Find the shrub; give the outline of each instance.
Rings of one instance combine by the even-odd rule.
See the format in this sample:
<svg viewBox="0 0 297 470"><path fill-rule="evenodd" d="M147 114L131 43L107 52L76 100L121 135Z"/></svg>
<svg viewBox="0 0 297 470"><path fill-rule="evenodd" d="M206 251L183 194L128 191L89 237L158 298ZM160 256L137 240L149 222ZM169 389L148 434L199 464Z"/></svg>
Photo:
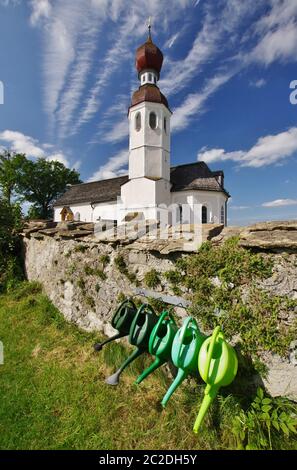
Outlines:
<svg viewBox="0 0 297 470"><path fill-rule="evenodd" d="M159 273L154 269L152 269L146 273L144 277L144 282L148 288L156 288L159 284L160 286L160 280Z"/></svg>
<svg viewBox="0 0 297 470"><path fill-rule="evenodd" d="M232 431L236 438L237 442L239 448L251 450L258 449L276 449L282 447L286 440L289 440L291 436L297 434L297 406L283 398L273 399L264 395L263 389L258 388L256 396L247 411L241 410L239 414L234 418Z"/></svg>
<svg viewBox="0 0 297 470"><path fill-rule="evenodd" d="M100 264L101 262L103 266L103 270L110 262L110 256L106 254L104 254L99 257Z"/></svg>

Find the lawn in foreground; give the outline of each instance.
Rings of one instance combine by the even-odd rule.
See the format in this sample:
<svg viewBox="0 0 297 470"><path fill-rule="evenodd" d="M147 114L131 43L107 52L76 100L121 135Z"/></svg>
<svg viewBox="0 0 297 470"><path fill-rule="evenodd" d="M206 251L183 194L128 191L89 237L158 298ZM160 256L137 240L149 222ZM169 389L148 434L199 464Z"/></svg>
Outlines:
<svg viewBox="0 0 297 470"><path fill-rule="evenodd" d="M127 348L121 343L108 345L101 353L94 353L92 346L98 336L80 331L76 326L66 322L62 316L41 291L37 284L24 283L11 293L0 296L0 338L4 345L4 365L0 366L0 449L199 449L229 449L236 448L235 438L231 431L234 414L239 406L234 397L219 398L213 406L204 423L198 436L193 434L192 428L201 398L204 386L195 384L193 380L178 390L172 398L165 411L160 408L160 402L171 380L161 371L152 375L139 386L134 385L134 378L152 361L149 357L141 358L123 374L119 387L111 387L104 383L104 378L117 368L127 355Z"/></svg>

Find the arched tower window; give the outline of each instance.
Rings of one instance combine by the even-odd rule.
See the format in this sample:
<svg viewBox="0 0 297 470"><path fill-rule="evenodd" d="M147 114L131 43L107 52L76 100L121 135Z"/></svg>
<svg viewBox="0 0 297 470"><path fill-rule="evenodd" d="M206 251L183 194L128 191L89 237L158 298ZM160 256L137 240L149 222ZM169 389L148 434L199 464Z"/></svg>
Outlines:
<svg viewBox="0 0 297 470"><path fill-rule="evenodd" d="M225 210L223 204L221 207L220 218L221 224L224 224L225 222Z"/></svg>
<svg viewBox="0 0 297 470"><path fill-rule="evenodd" d="M142 113L138 112L135 117L135 127L136 131L140 131L141 127L141 114Z"/></svg>
<svg viewBox="0 0 297 470"><path fill-rule="evenodd" d="M149 116L149 124L151 128L152 129L156 129L157 125L157 117L155 112L151 112Z"/></svg>
<svg viewBox="0 0 297 470"><path fill-rule="evenodd" d="M207 208L206 206L202 206L202 224L206 224L207 222Z"/></svg>
<svg viewBox="0 0 297 470"><path fill-rule="evenodd" d="M164 130L167 135L167 120L165 116L164 118Z"/></svg>

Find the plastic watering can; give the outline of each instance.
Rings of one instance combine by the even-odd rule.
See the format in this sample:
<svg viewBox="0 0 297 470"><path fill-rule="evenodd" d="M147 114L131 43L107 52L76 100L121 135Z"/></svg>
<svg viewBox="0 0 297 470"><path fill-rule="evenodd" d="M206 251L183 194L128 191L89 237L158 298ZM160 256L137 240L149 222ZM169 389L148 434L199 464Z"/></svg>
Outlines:
<svg viewBox="0 0 297 470"><path fill-rule="evenodd" d="M196 434L209 407L216 396L220 387L229 385L234 379L236 375L238 366L238 362L236 354L233 348L226 342L219 326L215 328L215 329L211 337L206 340L201 347L198 359L198 364L199 372L202 378L207 383L204 393L204 398L193 429Z"/></svg>
<svg viewBox="0 0 297 470"><path fill-rule="evenodd" d="M197 323L193 317L189 317L184 320L183 325L177 332L173 341L171 355L172 353L172 363L179 369L175 379L166 393L161 403L165 407L169 399L176 389L189 374L193 374L197 375L197 367L198 355L201 347L207 336L202 335L198 327Z"/></svg>
<svg viewBox="0 0 297 470"><path fill-rule="evenodd" d="M146 369L143 372L137 379L136 382L138 384L142 382L146 377L158 368L163 364L171 360L171 354L172 344L176 333L178 328L171 314L167 311L163 311L157 323L153 329L150 336L149 341L149 348L148 346L149 353L155 356L155 361Z"/></svg>
<svg viewBox="0 0 297 470"><path fill-rule="evenodd" d="M106 383L113 385L118 385L120 376L124 369L133 361L142 354L148 350L149 339L152 331L158 320L158 317L151 306L147 304L143 304L138 310L132 322L129 333L129 341L131 345L135 345L136 349L134 351L124 362L118 370L118 371L106 379Z"/></svg>
<svg viewBox="0 0 297 470"><path fill-rule="evenodd" d="M106 344L110 342L120 338L128 335L129 333L132 322L137 312L137 308L132 300L128 299L121 303L115 312L111 321L111 324L114 329L118 330L118 333L111 337L101 343L96 343L93 348L97 351L101 351L102 347Z"/></svg>

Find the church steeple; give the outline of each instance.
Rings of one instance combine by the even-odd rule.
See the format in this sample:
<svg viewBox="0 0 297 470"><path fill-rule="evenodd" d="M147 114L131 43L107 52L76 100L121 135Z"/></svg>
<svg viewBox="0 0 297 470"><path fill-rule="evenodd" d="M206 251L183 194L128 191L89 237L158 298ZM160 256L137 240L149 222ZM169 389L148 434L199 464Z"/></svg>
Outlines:
<svg viewBox="0 0 297 470"><path fill-rule="evenodd" d="M171 114L166 97L161 92L157 84L163 64L163 55L160 49L154 44L151 34L151 26L149 25L147 41L137 48L135 65L140 83L139 89L133 92L129 113L129 182L122 186L121 196L126 207L136 209L136 201L141 207L146 219L156 219L159 204L170 204L170 122Z"/></svg>

